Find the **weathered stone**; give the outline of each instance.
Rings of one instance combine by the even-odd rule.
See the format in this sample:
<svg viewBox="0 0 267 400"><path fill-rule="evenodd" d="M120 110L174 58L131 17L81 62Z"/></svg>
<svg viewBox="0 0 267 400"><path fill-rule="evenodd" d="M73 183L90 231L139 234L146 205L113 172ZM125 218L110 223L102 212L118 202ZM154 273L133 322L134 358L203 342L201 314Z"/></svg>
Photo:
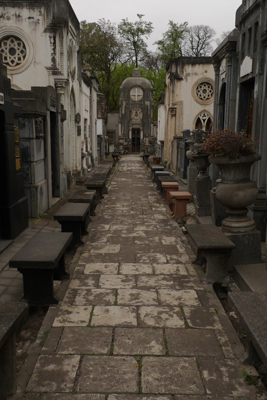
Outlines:
<svg viewBox="0 0 267 400"><path fill-rule="evenodd" d="M219 342L214 332L206 329L200 332L199 330L193 329L166 329L166 334L167 344L170 355L179 356L191 356L222 357L223 355L220 346Z"/></svg>
<svg viewBox="0 0 267 400"><path fill-rule="evenodd" d="M31 378L27 387L27 391L32 392L70 392L73 390L75 378L79 364L80 360L80 356L76 355L41 355L38 359L36 366Z"/></svg>
<svg viewBox="0 0 267 400"><path fill-rule="evenodd" d="M158 305L158 301L157 294L155 290L151 290L129 289L119 289L118 292L118 296L117 300L119 305L132 305L136 306L141 305Z"/></svg>
<svg viewBox="0 0 267 400"><path fill-rule="evenodd" d="M161 289L157 292L159 292L159 299L161 304L163 305L176 306L180 305L193 306L201 306L196 291L192 290L177 290L165 289Z"/></svg>
<svg viewBox="0 0 267 400"><path fill-rule="evenodd" d="M204 394L205 392L195 358L164 358L146 357L143 359L142 376L143 376L142 383L142 389L144 393L155 393L178 394L180 393L185 394Z"/></svg>
<svg viewBox="0 0 267 400"><path fill-rule="evenodd" d="M82 392L97 393L108 393L112 392L123 393L127 392L138 393L138 374L137 363L134 357L109 357L85 356L82 363L81 368L80 375L78 379L78 391Z"/></svg>
<svg viewBox="0 0 267 400"><path fill-rule="evenodd" d="M144 307L140 307L139 312L140 326L146 327L144 326L164 327L175 328L184 327L184 322L182 314L180 309L176 307L156 307L150 306L152 307L148 307L142 306Z"/></svg>
<svg viewBox="0 0 267 400"><path fill-rule="evenodd" d="M135 307L111 306L97 306L94 308L93 315L91 325L94 326L137 326L137 315Z"/></svg>
<svg viewBox="0 0 267 400"><path fill-rule="evenodd" d="M68 290L66 294L64 299L64 303L76 306L95 305L113 305L116 299L116 295L115 290L103 289L97 289L73 288Z"/></svg>
<svg viewBox="0 0 267 400"><path fill-rule="evenodd" d="M90 319L90 315L92 310L92 307L84 306L78 306L62 305L59 309L58 315L55 319L54 323L53 324L54 327L63 326L84 326L88 325Z"/></svg>
<svg viewBox="0 0 267 400"><path fill-rule="evenodd" d="M118 355L139 355L137 354L146 355L164 355L165 353L163 333L162 329L144 328L116 328L115 331L114 354Z"/></svg>
<svg viewBox="0 0 267 400"><path fill-rule="evenodd" d="M57 352L63 354L109 354L111 346L112 336L112 328L102 328L80 327L65 327L61 338L58 345Z"/></svg>

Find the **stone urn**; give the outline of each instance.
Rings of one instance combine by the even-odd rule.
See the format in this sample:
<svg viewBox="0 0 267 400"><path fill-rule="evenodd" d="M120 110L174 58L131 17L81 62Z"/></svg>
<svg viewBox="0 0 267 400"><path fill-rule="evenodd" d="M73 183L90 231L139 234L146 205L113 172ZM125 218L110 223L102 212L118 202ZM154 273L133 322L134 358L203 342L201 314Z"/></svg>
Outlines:
<svg viewBox="0 0 267 400"><path fill-rule="evenodd" d="M207 170L210 164L209 157L209 155L207 154L199 154L195 153L193 157L194 157L194 161L197 168L199 172L197 178L201 179L206 178L208 177L208 173Z"/></svg>
<svg viewBox="0 0 267 400"><path fill-rule="evenodd" d="M255 229L255 222L251 218L247 216L247 207L255 201L258 195L258 189L255 183L250 180L250 170L253 163L260 160L261 156L256 153L246 156L241 156L240 158L231 160L229 158L221 157L215 157L209 156L209 162L217 165L221 173L221 182L216 188L216 196L220 203L226 207L227 207L226 211L228 215L222 222L222 227L223 231L233 233L244 233L252 231Z"/></svg>

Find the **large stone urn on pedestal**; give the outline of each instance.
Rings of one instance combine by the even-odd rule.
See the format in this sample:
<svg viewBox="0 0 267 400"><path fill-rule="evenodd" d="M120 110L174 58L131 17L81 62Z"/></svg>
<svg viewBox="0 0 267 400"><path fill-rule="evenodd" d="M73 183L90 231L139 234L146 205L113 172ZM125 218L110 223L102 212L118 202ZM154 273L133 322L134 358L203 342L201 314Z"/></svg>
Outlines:
<svg viewBox="0 0 267 400"><path fill-rule="evenodd" d="M236 244L236 248L232 253L231 265L249 264L251 263L255 264L261 262L261 247L260 232L255 229L255 222L247 215L248 209L246 208L256 200L258 193L258 189L255 182L250 180L250 170L252 165L261 158L259 154L255 153L250 155L231 160L225 157L209 157L209 161L215 164L219 167L221 175L221 181L216 189L216 196L220 203L226 207L226 211L228 215L222 222L222 231Z"/></svg>

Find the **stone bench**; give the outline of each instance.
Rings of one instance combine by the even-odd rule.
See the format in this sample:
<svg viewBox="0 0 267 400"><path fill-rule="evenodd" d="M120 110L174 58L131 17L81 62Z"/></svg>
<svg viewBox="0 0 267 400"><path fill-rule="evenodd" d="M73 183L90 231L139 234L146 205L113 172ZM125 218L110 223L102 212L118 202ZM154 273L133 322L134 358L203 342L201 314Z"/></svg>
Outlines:
<svg viewBox="0 0 267 400"><path fill-rule="evenodd" d="M101 198L102 200L104 196L103 195L109 191L107 191L106 182L106 178L104 177L97 176L88 177L84 184L85 187L89 190L95 190L96 192L96 204L102 203L101 202Z"/></svg>
<svg viewBox="0 0 267 400"><path fill-rule="evenodd" d="M170 191L171 202L169 205L171 210L171 214L173 219L180 219L186 216L186 208L189 201L192 197L191 193L187 191Z"/></svg>
<svg viewBox="0 0 267 400"><path fill-rule="evenodd" d="M197 251L197 258L195 262L199 264L201 263L201 258L205 257L206 263L206 281L209 283L223 283L227 281L228 273L227 261L230 256L232 251L235 247L235 245L219 228L214 225L209 224L205 225L197 224L186 224L186 229Z"/></svg>
<svg viewBox="0 0 267 400"><path fill-rule="evenodd" d="M157 189L159 190L159 183L158 178L161 176L170 176L170 172L168 171L155 171L154 176L153 182L157 185Z"/></svg>
<svg viewBox="0 0 267 400"><path fill-rule="evenodd" d="M10 268L16 268L22 273L23 277L24 295L23 299L28 302L30 306L49 306L52 304L57 304L58 300L54 296L53 279L59 280L68 279L69 276L65 269L65 253L72 240L72 233L53 232L49 233L39 232L13 256L9 263Z"/></svg>
<svg viewBox="0 0 267 400"><path fill-rule="evenodd" d="M244 332L247 336L249 340L248 351L248 363L254 364L258 356L267 368L267 337L266 333L267 329L267 294L263 292L259 293L251 292L229 292L228 297L229 303L237 314L244 328Z"/></svg>
<svg viewBox="0 0 267 400"><path fill-rule="evenodd" d="M178 182L177 178L176 178L172 175L168 175L170 176L159 176L158 179L160 189L159 189L161 194L163 194L162 183L165 182Z"/></svg>
<svg viewBox="0 0 267 400"><path fill-rule="evenodd" d="M164 171L164 167L163 166L155 165L151 165L152 181L154 181L155 176L155 172L158 171Z"/></svg>
<svg viewBox="0 0 267 400"><path fill-rule="evenodd" d="M170 204L172 203L172 199L169 192L178 191L179 187L179 185L177 181L174 182L162 182L161 185L163 192L165 192L165 203L169 205Z"/></svg>
<svg viewBox="0 0 267 400"><path fill-rule="evenodd" d="M73 193L68 200L69 202L78 203L89 203L90 205L90 211L91 215L93 215L96 207L97 206L96 201L96 191L94 190L80 190L78 191Z"/></svg>
<svg viewBox="0 0 267 400"><path fill-rule="evenodd" d="M63 205L54 215L54 219L60 223L62 232L73 232L73 238L71 244L72 247L75 247L84 244L81 239L81 236L88 234L86 230L90 220L90 204L86 203L78 203L68 202Z"/></svg>
<svg viewBox="0 0 267 400"><path fill-rule="evenodd" d="M28 305L24 303L14 303L0 302L0 400L4 400L9 396L16 392L17 371L16 370L16 339L17 333L22 326L28 315Z"/></svg>
<svg viewBox="0 0 267 400"><path fill-rule="evenodd" d="M113 161L113 167L119 160L119 156L121 156L117 153L113 153L112 155Z"/></svg>

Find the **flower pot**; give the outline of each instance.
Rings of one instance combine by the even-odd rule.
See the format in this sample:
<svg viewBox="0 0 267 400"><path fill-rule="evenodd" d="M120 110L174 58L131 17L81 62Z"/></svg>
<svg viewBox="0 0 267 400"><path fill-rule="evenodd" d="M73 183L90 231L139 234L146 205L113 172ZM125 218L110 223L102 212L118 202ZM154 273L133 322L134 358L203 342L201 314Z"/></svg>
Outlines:
<svg viewBox="0 0 267 400"><path fill-rule="evenodd" d="M233 160L223 157L209 157L209 161L217 165L221 173L221 178L222 182L216 187L216 196L221 204L228 208L226 211L228 215L222 222L222 228L225 232L240 233L251 231L255 229L255 223L251 218L247 216L247 207L253 203L256 199L258 194L258 189L255 183L250 180L250 169L254 162L260 160L260 155L256 153Z"/></svg>

